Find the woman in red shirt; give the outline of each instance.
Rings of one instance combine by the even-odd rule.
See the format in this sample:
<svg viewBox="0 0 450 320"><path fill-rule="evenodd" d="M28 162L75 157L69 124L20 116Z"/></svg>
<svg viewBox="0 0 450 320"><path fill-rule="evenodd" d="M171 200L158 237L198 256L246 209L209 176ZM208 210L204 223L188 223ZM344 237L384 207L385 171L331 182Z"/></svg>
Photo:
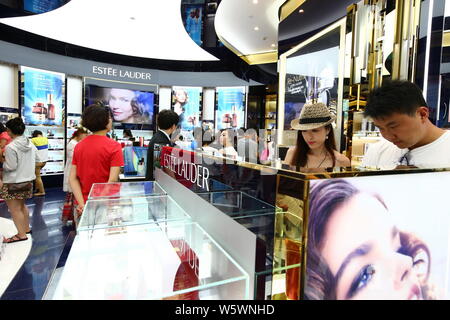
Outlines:
<svg viewBox="0 0 450 320"><path fill-rule="evenodd" d="M69 180L74 195L77 203L77 212L80 217L82 213L93 183L99 183L114 182L118 181L120 171L120 167L124 165L123 155L121 145L117 142L107 137L107 133L112 130L112 120L109 108L95 105L91 105L86 108L82 115L82 126L94 133L84 139L75 146Z"/></svg>

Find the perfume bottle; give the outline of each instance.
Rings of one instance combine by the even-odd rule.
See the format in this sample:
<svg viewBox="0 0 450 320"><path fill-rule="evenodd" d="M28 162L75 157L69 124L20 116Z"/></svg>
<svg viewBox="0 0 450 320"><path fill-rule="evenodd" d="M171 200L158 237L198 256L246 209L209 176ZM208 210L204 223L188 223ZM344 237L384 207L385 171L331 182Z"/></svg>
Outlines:
<svg viewBox="0 0 450 320"><path fill-rule="evenodd" d="M55 120L55 107L52 100L53 95L52 94L48 94L47 97L48 104L47 105L48 109L47 114L47 119L50 120Z"/></svg>
<svg viewBox="0 0 450 320"><path fill-rule="evenodd" d="M232 108L232 127L237 127L237 117L236 108L234 105Z"/></svg>

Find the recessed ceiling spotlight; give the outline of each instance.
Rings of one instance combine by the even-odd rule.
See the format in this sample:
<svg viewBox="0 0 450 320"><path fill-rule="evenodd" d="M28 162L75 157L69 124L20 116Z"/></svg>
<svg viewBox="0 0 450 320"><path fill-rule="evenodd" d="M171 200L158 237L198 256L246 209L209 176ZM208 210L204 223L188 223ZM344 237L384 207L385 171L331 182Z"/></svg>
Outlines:
<svg viewBox="0 0 450 320"><path fill-rule="evenodd" d="M275 47L277 46L273 43L272 42L271 47Z"/></svg>
<svg viewBox="0 0 450 320"><path fill-rule="evenodd" d="M258 31L259 29L258 25L257 27L256 25L254 28L255 31Z"/></svg>
<svg viewBox="0 0 450 320"><path fill-rule="evenodd" d="M253 0L253 4L258 4L258 0Z"/></svg>
<svg viewBox="0 0 450 320"><path fill-rule="evenodd" d="M299 13L304 13L304 11L305 10L301 9L300 8Z"/></svg>

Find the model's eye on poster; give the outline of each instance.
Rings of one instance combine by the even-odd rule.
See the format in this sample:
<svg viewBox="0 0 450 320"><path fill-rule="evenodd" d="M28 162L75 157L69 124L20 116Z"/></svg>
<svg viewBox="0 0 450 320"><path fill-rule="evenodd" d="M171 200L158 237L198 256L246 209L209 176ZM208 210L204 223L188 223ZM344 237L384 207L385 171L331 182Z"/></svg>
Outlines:
<svg viewBox="0 0 450 320"><path fill-rule="evenodd" d="M154 109L154 93L150 92L126 89L101 87L94 85L86 85L86 106L100 103L110 108L114 122L136 124L152 124Z"/></svg>
<svg viewBox="0 0 450 320"><path fill-rule="evenodd" d="M432 173L335 179L311 182L309 205L305 299L404 300L450 299L450 208L443 200L447 198L450 184L450 173L446 172Z"/></svg>
<svg viewBox="0 0 450 320"><path fill-rule="evenodd" d="M23 79L23 103L22 114L26 125L62 125L62 119L64 103L64 96L65 76L64 74L24 67L20 67Z"/></svg>
<svg viewBox="0 0 450 320"><path fill-rule="evenodd" d="M229 128L238 128L245 127L245 87L235 87L233 88L217 88L217 101L216 122L218 130Z"/></svg>
<svg viewBox="0 0 450 320"><path fill-rule="evenodd" d="M173 87L172 101L173 103L173 109L180 117L178 126L183 130L192 130L196 127L201 127L201 111L200 113L202 87Z"/></svg>

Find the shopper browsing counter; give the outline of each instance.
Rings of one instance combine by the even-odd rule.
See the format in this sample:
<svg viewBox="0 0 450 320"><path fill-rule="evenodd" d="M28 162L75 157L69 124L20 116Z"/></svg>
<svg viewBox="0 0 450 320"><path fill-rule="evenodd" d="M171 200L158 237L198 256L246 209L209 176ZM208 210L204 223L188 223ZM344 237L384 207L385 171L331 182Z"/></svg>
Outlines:
<svg viewBox="0 0 450 320"><path fill-rule="evenodd" d="M298 171L301 168L315 168L340 167L345 167L350 166L350 161L348 158L336 151L336 147L335 140L332 128L332 124L335 120L336 116L330 112L327 106L322 103L308 104L303 107L299 119L295 119L291 121L291 127L299 131L297 139L297 143L295 147L289 149L286 155L285 163L292 166L295 166Z"/></svg>
<svg viewBox="0 0 450 320"><path fill-rule="evenodd" d="M120 167L124 165L123 155L121 145L115 141L105 136L112 128L112 120L109 108L91 105L84 110L82 117L82 126L94 133L85 138L75 146L69 180L73 193L78 205L77 210L78 214L81 214L88 197L92 184L97 183L115 182L119 179Z"/></svg>
<svg viewBox="0 0 450 320"><path fill-rule="evenodd" d="M420 168L439 168L450 167L450 132L437 127L429 121L429 110L419 87L412 83L405 81L392 81L386 83L381 87L373 91L370 95L364 113L365 117L371 117L385 139L370 146L363 159L362 165L368 167L375 167L383 169L393 169L400 166L412 166Z"/></svg>

